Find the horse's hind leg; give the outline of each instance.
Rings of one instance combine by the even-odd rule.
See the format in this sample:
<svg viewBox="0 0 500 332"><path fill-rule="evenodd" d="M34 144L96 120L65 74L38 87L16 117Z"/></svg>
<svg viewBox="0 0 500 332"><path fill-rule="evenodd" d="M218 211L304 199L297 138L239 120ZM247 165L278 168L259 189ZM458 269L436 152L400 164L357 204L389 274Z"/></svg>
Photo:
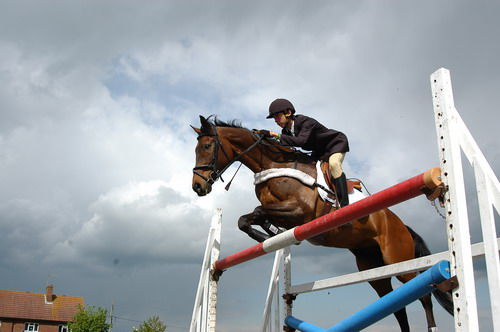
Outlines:
<svg viewBox="0 0 500 332"><path fill-rule="evenodd" d="M435 321L433 311L431 296L432 295L428 294L423 297L419 299L425 311L428 327L428 332L433 332L438 331Z"/></svg>
<svg viewBox="0 0 500 332"><path fill-rule="evenodd" d="M433 332L438 330L436 326L435 320L433 312L433 307L432 303L431 296L432 295L428 294L419 299L425 311L428 329L428 332ZM408 274L400 276L396 277L402 282L405 283L412 279L414 275L415 274Z"/></svg>
<svg viewBox="0 0 500 332"><path fill-rule="evenodd" d="M359 270L361 271L374 268L379 267L384 265L380 251L378 247L369 247L371 248L357 249L353 249L351 250L354 254L356 258L356 262ZM388 278L368 282L375 290L380 297L381 297L389 293L393 290L390 278ZM394 313L402 332L409 332L410 330L407 316L405 308L404 308Z"/></svg>
<svg viewBox="0 0 500 332"><path fill-rule="evenodd" d="M380 297L381 297L393 291L390 278L385 278L387 279L382 279L370 282L370 284L375 290ZM404 306L403 308L398 311L394 313L402 332L409 332L410 330L406 310Z"/></svg>
<svg viewBox="0 0 500 332"><path fill-rule="evenodd" d="M384 212L386 224L384 235L381 235L376 239L379 244L383 260L383 264L388 264L386 265L397 263L415 258L415 244L412 236L408 229L396 215L386 208ZM430 295L427 295L419 299L425 311L428 329L428 331L436 331L436 326L432 307L432 303ZM412 279L416 276L416 273L408 273L396 277L402 282L405 283Z"/></svg>

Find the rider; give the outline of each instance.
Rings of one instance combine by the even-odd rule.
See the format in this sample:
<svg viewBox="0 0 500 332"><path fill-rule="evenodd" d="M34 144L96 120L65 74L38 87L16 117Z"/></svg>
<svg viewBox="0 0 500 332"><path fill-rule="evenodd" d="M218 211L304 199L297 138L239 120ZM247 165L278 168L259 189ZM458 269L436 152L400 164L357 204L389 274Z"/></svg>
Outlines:
<svg viewBox="0 0 500 332"><path fill-rule="evenodd" d="M268 119L273 118L278 125L283 129L281 134L269 130L269 135L276 138L282 143L286 145L299 147L312 152L312 157L317 160L328 161L330 170L337 193L340 206L343 207L349 204L346 177L342 169L342 163L346 154L349 150L348 139L344 133L331 129L327 128L313 118L299 114L295 115L295 109L291 102L286 99L276 99L270 105Z"/></svg>

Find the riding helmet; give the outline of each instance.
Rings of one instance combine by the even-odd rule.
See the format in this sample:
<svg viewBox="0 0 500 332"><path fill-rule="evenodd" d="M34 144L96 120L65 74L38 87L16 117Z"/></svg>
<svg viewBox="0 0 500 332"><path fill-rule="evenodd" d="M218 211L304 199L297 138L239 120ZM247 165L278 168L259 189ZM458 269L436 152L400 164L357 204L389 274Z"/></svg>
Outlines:
<svg viewBox="0 0 500 332"><path fill-rule="evenodd" d="M287 110L291 110L292 114L292 116L295 112L294 106L293 105L289 100L285 99L276 99L270 104L269 109L269 114L266 119L268 119L272 118L275 114L282 112L286 112Z"/></svg>

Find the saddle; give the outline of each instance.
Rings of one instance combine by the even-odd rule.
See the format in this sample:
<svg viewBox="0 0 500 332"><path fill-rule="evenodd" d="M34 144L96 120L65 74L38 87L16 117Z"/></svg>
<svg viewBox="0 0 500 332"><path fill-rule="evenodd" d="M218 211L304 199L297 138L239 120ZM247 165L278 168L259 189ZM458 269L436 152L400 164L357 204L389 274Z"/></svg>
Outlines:
<svg viewBox="0 0 500 332"><path fill-rule="evenodd" d="M330 170L329 163L324 161L320 162L320 167L327 185L330 190L335 193L337 192L335 187L333 183L333 179ZM361 191L362 190L361 181L355 180L347 180L347 188L349 194L353 193L354 189ZM321 212L320 216L327 214L331 209L333 205L330 200L325 200L325 203ZM330 193L328 196L332 201L334 198ZM339 208L338 202L335 198L336 203L336 208Z"/></svg>

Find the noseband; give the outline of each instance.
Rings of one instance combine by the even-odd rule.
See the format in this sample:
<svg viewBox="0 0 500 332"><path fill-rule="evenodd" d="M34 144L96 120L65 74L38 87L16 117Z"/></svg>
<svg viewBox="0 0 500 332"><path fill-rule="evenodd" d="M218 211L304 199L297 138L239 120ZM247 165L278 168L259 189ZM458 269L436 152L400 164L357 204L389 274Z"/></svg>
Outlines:
<svg viewBox="0 0 500 332"><path fill-rule="evenodd" d="M211 185L220 178L224 182L221 176L233 163L237 161L243 156L250 151L261 142L264 138L264 136L260 136L259 139L238 155L234 158L224 167L220 170L217 169L216 164L218 160L218 152L220 148L228 160L230 159L219 139L216 128L214 126L215 134L203 134L198 136L198 140L203 137L206 136L214 137L215 141L215 149L213 158L209 165L198 165L193 168L193 173L197 175ZM199 170L209 170L213 172L207 177L197 171Z"/></svg>

